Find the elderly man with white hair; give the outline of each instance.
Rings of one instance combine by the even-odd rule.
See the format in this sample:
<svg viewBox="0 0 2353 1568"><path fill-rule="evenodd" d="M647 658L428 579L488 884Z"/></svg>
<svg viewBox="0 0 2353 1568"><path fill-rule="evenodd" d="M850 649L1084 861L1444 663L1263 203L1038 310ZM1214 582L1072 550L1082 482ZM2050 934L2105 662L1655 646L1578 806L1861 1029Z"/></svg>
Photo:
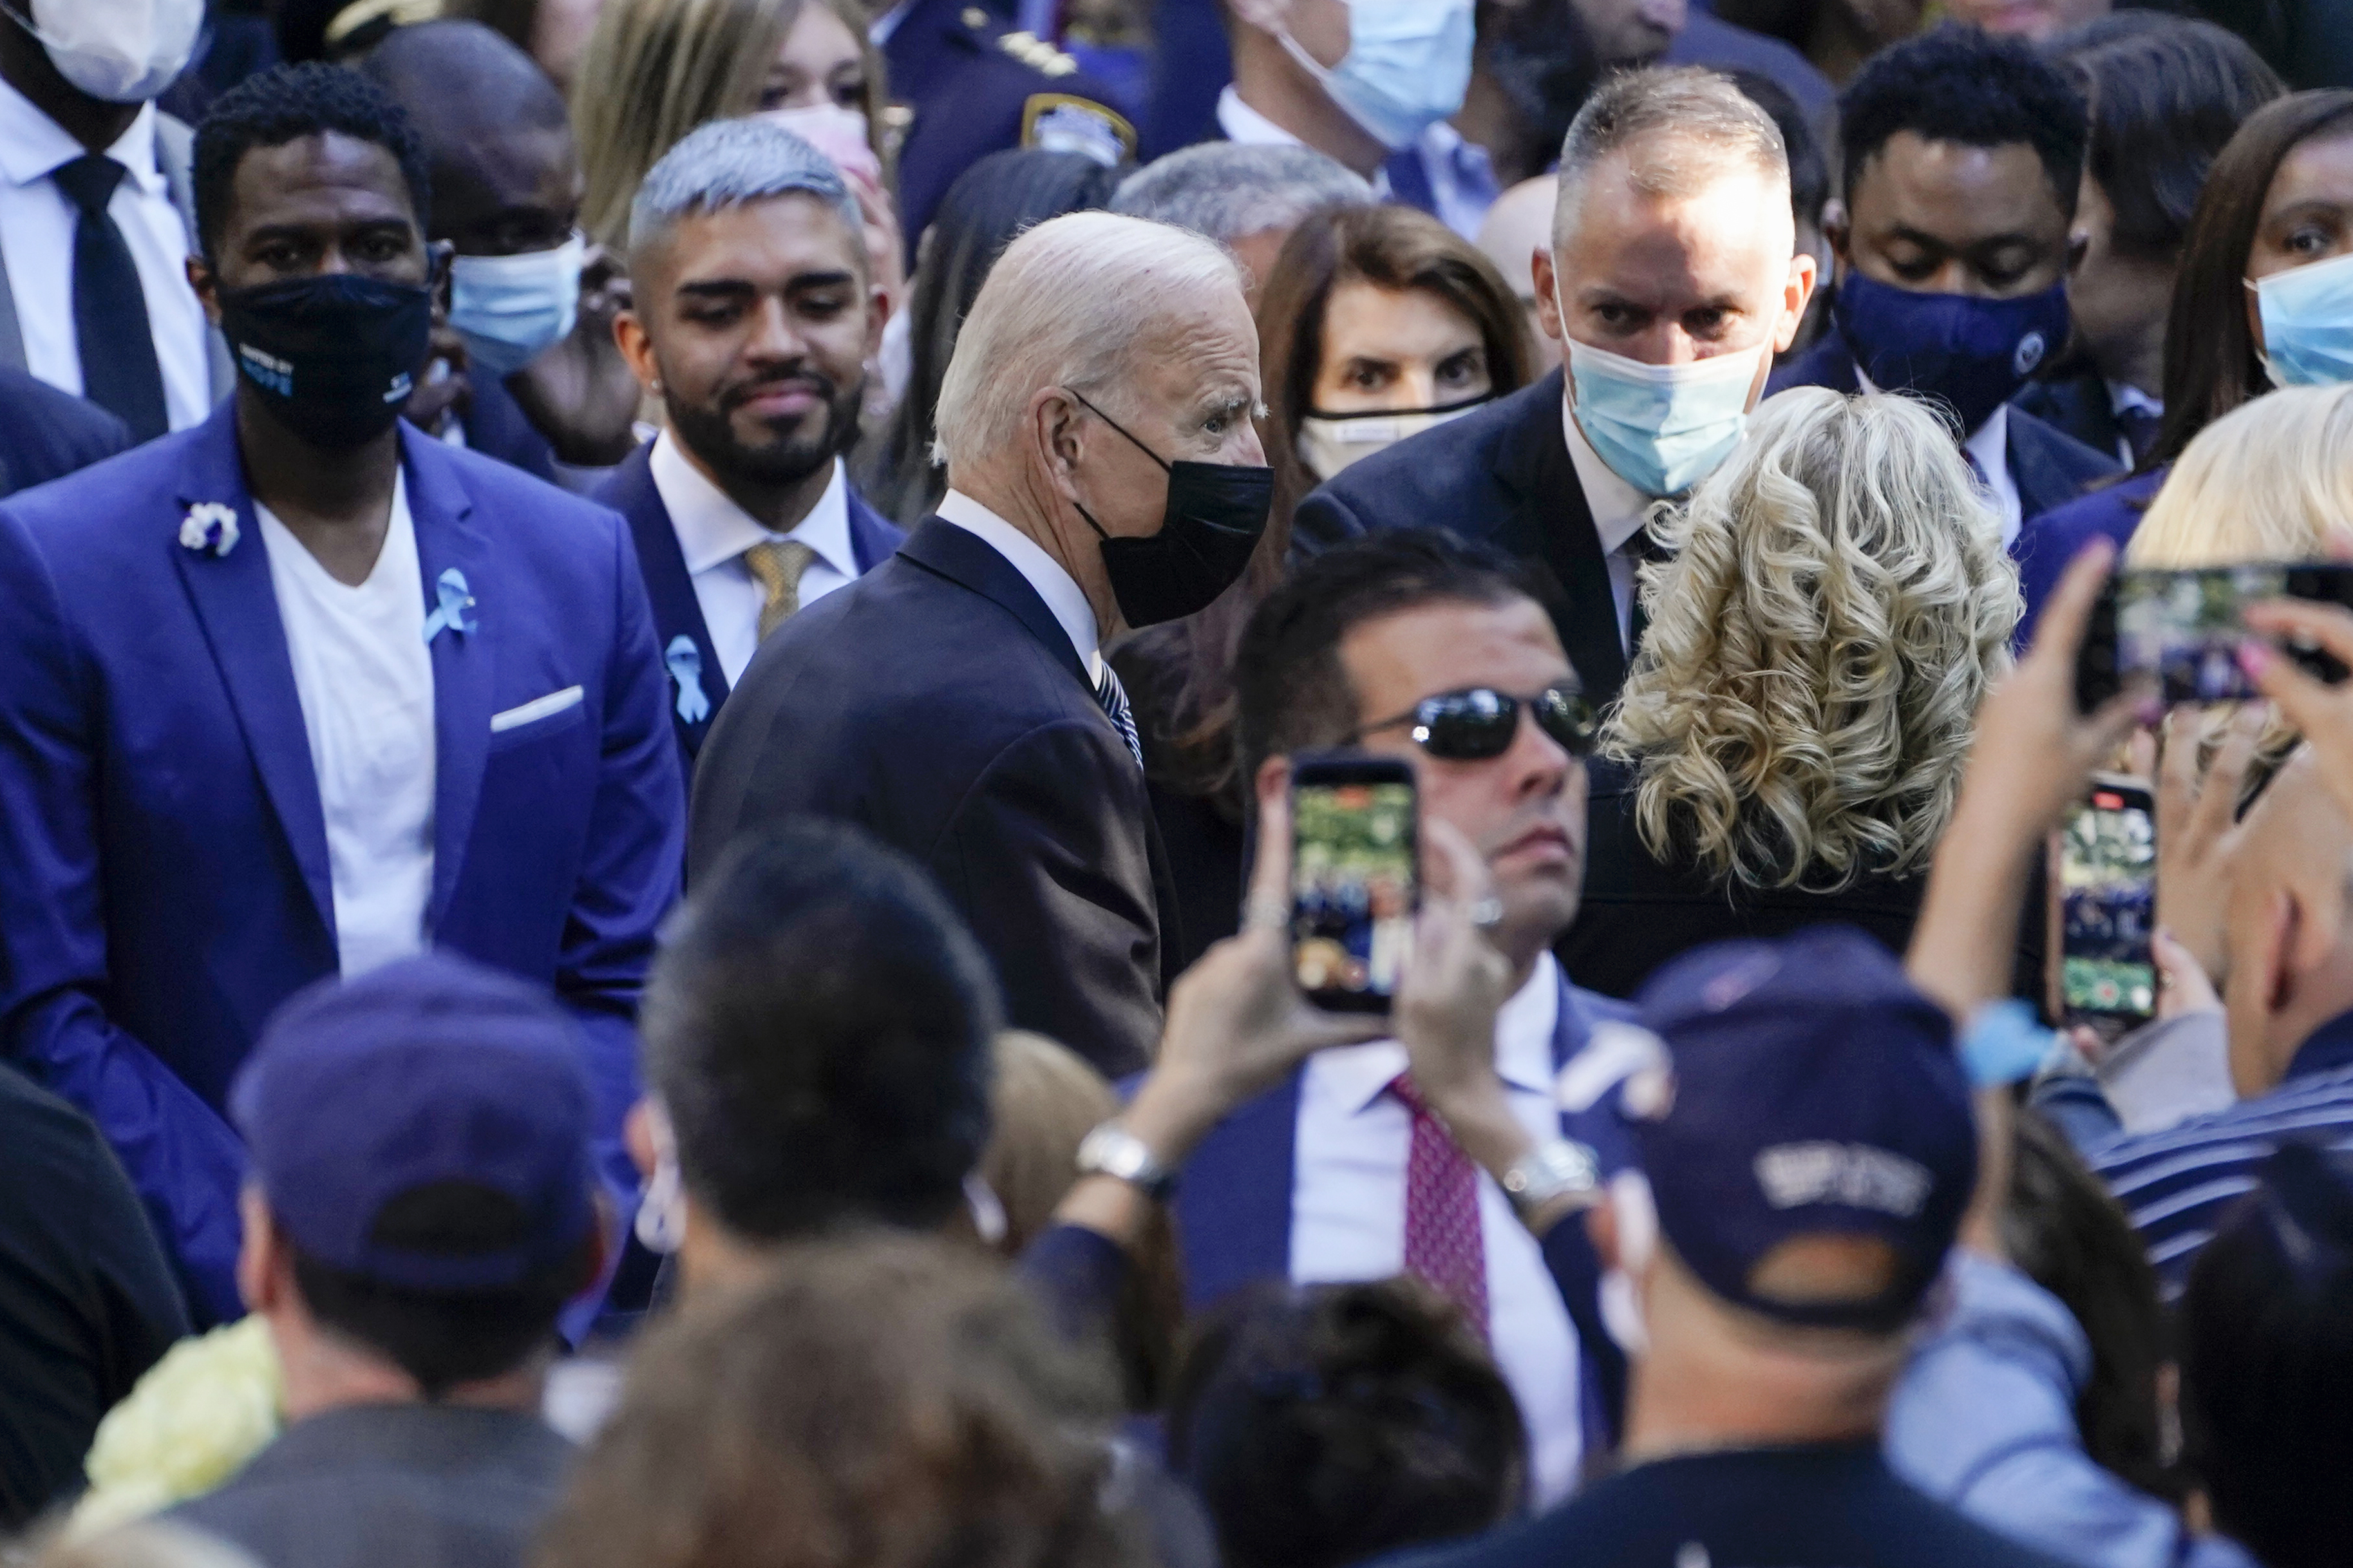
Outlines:
<svg viewBox="0 0 2353 1568"><path fill-rule="evenodd" d="M936 422L949 493L884 565L796 616L760 646L702 751L690 835L691 876L711 868L738 833L791 814L852 819L929 868L996 959L1011 1023L1060 1038L1109 1073L1143 1066L1159 1033L1167 877L1151 828L1137 741L1126 698L1099 649L1119 632L1198 611L1240 575L1264 526L1272 486L1251 417L1261 399L1257 340L1235 259L1216 244L1172 226L1110 214L1083 212L1039 225L1008 246L977 296L943 384Z"/></svg>

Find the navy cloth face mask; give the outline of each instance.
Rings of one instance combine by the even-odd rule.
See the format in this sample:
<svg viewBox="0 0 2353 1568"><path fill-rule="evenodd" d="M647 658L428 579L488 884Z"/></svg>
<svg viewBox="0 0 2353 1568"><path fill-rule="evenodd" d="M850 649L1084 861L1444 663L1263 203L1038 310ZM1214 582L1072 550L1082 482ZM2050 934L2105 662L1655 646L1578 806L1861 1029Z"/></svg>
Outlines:
<svg viewBox="0 0 2353 1568"><path fill-rule="evenodd" d="M433 296L427 288L343 273L292 279L221 293L222 329L243 381L260 394L279 419L300 438L323 449L348 449L365 444L389 429L401 414L429 347Z"/></svg>
<svg viewBox="0 0 2353 1568"><path fill-rule="evenodd" d="M2036 366L2065 342L2070 320L2063 282L2029 296L2001 300L1907 290L1873 280L1848 268L1840 280L1833 310L1835 323L1862 373L1879 389L1930 395L1948 404L1958 416L1964 436L1974 432L2021 388Z"/></svg>

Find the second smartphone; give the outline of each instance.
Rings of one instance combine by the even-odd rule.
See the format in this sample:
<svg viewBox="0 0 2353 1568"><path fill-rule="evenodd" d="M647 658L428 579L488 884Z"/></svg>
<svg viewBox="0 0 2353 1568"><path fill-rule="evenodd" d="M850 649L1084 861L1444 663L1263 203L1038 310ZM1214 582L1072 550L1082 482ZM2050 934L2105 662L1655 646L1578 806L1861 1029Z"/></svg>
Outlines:
<svg viewBox="0 0 2353 1568"><path fill-rule="evenodd" d="M1400 760L1352 753L1325 753L1299 757L1292 773L1293 860L1291 930L1294 976L1312 1003L1329 1010L1381 1013L1388 1011L1410 949L1419 895L1418 859L1418 798L1411 766Z"/></svg>

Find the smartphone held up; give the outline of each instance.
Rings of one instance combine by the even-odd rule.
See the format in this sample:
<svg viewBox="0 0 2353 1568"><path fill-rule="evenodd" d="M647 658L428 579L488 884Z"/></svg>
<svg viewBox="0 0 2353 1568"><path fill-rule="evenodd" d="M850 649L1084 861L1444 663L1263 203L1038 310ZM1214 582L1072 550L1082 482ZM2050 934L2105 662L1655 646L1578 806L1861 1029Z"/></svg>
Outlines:
<svg viewBox="0 0 2353 1568"><path fill-rule="evenodd" d="M2078 658L2076 681L2078 709L2089 713L2131 681L2147 679L2167 706L2249 700L2257 695L2239 663L2239 647L2255 634L2244 623L2245 607L2269 599L2293 597L2353 606L2353 565L2333 563L2247 564L2182 570L2129 570L2116 574L2102 593ZM2334 683L2347 677L2346 668L2319 650L2287 645L2283 651L2321 679Z"/></svg>
<svg viewBox="0 0 2353 1568"><path fill-rule="evenodd" d="M1411 951L1414 917L1419 905L1418 802L1412 769L1401 760L1350 752L1298 758L1292 775L1293 872L1291 924L1293 973L1313 1004L1335 1011L1387 1013Z"/></svg>
<svg viewBox="0 0 2353 1568"><path fill-rule="evenodd" d="M2155 1012L2158 979L2153 954L2157 855L2154 802L2148 788L2135 780L2096 774L2086 799L2071 810L2057 837L2053 881L2059 912L2059 1012L2066 1023L2129 1027L2147 1020Z"/></svg>

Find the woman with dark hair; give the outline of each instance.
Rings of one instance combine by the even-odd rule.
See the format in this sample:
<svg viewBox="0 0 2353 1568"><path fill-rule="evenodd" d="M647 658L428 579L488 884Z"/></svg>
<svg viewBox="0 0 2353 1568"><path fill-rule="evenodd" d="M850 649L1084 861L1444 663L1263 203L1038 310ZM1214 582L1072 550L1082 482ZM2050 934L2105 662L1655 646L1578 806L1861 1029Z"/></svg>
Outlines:
<svg viewBox="0 0 2353 1568"><path fill-rule="evenodd" d="M2244 40L2211 24L2149 12L2124 12L2103 17L2051 39L2045 51L2073 79L2091 107L2090 132L2075 223L2079 249L2071 266L2067 289L2074 330L2070 352L2016 399L2022 407L2131 468L2151 448L2161 411L2166 319L2181 249L2210 166L2247 117L2287 89Z"/></svg>
<svg viewBox="0 0 2353 1568"><path fill-rule="evenodd" d="M853 462L855 480L870 504L903 527L912 528L932 511L946 490L944 469L934 462L934 410L961 325L995 259L1018 233L1051 217L1104 206L1124 174L1078 153L1018 149L997 152L978 160L949 186L921 241L910 313L911 368L909 383L882 437Z"/></svg>
<svg viewBox="0 0 2353 1568"><path fill-rule="evenodd" d="M1292 512L1307 491L1360 458L1527 384L1530 368L1525 313L1511 288L1482 252L1430 216L1399 205L1330 208L1303 218L1279 253L1256 302L1264 405L1260 434L1276 480L1271 519L1243 580L1200 614L1140 633L1113 656L1140 724L1155 811L1174 873L1181 916L1184 964L1237 927L1242 879L1242 789L1233 752L1230 662L1242 623L1278 578L1290 550Z"/></svg>
<svg viewBox="0 0 2353 1568"><path fill-rule="evenodd" d="M2021 534L2013 547L2028 606L2017 636L2030 638L2042 601L2077 551L2096 533L2126 545L2170 465L2206 426L2277 385L2353 379L2353 359L2326 353L2327 341L2353 332L2353 89L2301 92L2273 102L2251 115L2212 163L2191 221L2171 298L2164 346L2164 414L2152 447L2130 479L2051 511ZM2333 261L2343 265L2290 280L2301 269Z"/></svg>

